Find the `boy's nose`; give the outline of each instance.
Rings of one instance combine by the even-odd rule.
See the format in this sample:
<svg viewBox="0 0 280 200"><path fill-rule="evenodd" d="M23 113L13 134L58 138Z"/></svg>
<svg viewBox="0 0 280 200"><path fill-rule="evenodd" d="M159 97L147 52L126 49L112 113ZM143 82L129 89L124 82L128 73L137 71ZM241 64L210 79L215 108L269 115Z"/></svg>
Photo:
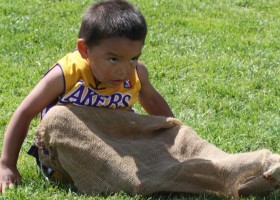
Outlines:
<svg viewBox="0 0 280 200"><path fill-rule="evenodd" d="M118 72L118 76L122 78L123 79L127 78L129 72L130 66L129 64L123 64L119 67Z"/></svg>

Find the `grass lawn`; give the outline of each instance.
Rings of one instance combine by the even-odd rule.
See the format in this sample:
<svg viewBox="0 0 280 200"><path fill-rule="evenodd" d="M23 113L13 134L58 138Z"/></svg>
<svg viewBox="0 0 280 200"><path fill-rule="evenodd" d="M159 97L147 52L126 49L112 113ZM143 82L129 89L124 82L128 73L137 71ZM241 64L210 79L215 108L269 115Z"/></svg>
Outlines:
<svg viewBox="0 0 280 200"><path fill-rule="evenodd" d="M279 30L280 0L214 0L210 1L186 0L132 0L142 11L146 18L149 30L146 44L143 50L141 59L147 65L152 83L166 99L176 116L186 124L194 128L202 137L225 151L232 153L250 151L267 148L276 153L280 153L280 34ZM0 5L0 120L1 147L5 128L15 109L40 79L49 67L66 53L72 51L75 47L80 20L85 9L92 1L78 0L1 0ZM1 199L144 199L144 196L130 197L125 194L118 194L107 197L102 196L88 197L77 193L72 189L64 185L51 183L43 180L33 159L25 154L33 142L33 138L38 122L38 117L31 124L27 138L24 142L18 163L18 167L23 178L23 185L14 190L8 191ZM217 197L202 195L198 196L154 195L145 199L222 199ZM277 192L265 198L245 198L250 200L261 199L280 199L280 192ZM140 113L144 112L139 105L135 105Z"/></svg>

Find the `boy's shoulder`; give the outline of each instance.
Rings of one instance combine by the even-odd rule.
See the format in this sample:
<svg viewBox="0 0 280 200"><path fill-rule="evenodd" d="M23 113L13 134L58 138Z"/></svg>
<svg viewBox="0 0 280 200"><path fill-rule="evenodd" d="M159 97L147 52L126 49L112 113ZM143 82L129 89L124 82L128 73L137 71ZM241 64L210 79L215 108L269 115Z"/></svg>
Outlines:
<svg viewBox="0 0 280 200"><path fill-rule="evenodd" d="M140 81L140 82L145 81L148 77L148 71L145 65L142 61L138 61L137 66L137 73L139 77Z"/></svg>
<svg viewBox="0 0 280 200"><path fill-rule="evenodd" d="M88 63L86 62L88 61L83 58L82 57L78 50L76 49L72 52L68 53L60 59L59 58L58 63L62 61L67 62L77 62Z"/></svg>
<svg viewBox="0 0 280 200"><path fill-rule="evenodd" d="M56 64L60 65L63 68L72 68L72 67L84 69L82 68L88 68L89 64L87 60L83 58L82 57L79 52L78 50L74 50L74 51L67 54L65 56L58 60Z"/></svg>

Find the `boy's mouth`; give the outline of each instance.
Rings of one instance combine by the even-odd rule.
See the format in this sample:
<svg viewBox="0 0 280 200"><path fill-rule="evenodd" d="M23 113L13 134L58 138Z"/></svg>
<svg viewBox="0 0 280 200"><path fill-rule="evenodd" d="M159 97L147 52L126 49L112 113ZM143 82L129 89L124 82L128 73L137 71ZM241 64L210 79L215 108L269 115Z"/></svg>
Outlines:
<svg viewBox="0 0 280 200"><path fill-rule="evenodd" d="M123 83L125 81L121 80L112 80L111 82L115 85L119 85Z"/></svg>

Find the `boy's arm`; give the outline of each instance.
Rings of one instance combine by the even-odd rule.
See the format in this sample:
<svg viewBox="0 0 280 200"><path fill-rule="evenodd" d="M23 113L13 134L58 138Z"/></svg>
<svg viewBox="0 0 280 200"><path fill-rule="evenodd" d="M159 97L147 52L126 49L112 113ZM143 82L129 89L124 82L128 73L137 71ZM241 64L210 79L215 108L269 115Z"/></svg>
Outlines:
<svg viewBox="0 0 280 200"><path fill-rule="evenodd" d="M170 108L167 103L164 99L156 90L151 84L149 79L148 72L144 64L140 62L138 62L137 70L138 74L141 84L141 89L139 93L139 99L140 103L144 109L149 113L147 114L156 115L170 117L174 117L174 116Z"/></svg>
<svg viewBox="0 0 280 200"><path fill-rule="evenodd" d="M60 95L64 92L64 82L62 72L59 67L54 67L36 86L23 101L14 113L7 127L6 132L4 138L2 152L0 162L0 193L5 191L6 187L12 187L15 182L20 183L21 178L16 166L20 149L26 136L31 120L42 111L42 109L48 105Z"/></svg>

